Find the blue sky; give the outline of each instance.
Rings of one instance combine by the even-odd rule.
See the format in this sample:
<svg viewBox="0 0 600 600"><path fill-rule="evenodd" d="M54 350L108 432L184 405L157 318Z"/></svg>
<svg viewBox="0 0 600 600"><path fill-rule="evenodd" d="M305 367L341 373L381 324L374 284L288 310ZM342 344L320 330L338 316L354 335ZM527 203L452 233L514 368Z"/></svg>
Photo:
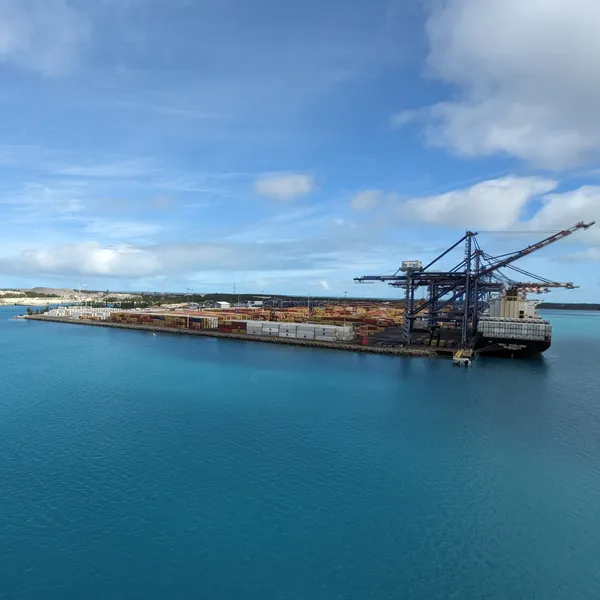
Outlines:
<svg viewBox="0 0 600 600"><path fill-rule="evenodd" d="M226 291L261 292L311 294L394 295L386 286L354 286L355 275L394 272L402 259L429 259L468 229L480 231L480 244L492 253L515 249L546 236L535 231L555 230L582 220L600 219L600 80L596 75L600 46L595 26L600 20L600 4L593 0L378 0L282 2L275 0L0 0L0 213L3 225L0 241L0 287L44 285L102 289ZM600 301L600 225L524 260L519 266L556 280L573 281L582 287L572 292L553 291L549 300ZM519 234L486 234L486 230L515 231Z"/></svg>

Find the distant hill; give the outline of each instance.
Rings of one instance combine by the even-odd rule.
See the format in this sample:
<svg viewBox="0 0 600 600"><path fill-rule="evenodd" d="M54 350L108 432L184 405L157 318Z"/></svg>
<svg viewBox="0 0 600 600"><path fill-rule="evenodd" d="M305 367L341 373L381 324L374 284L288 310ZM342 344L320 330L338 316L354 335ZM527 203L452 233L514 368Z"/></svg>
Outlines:
<svg viewBox="0 0 600 600"><path fill-rule="evenodd" d="M56 296L70 296L75 292L71 289L59 288L36 287L29 290L23 290L24 292L28 292L38 294Z"/></svg>

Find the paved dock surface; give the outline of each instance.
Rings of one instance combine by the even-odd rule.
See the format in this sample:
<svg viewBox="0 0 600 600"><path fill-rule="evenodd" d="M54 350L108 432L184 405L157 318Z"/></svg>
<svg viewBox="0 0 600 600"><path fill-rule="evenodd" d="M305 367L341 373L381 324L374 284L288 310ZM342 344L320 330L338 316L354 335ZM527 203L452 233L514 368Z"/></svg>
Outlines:
<svg viewBox="0 0 600 600"><path fill-rule="evenodd" d="M51 317L43 315L32 315L23 317L28 320L53 322L79 325L148 331L155 333L163 333L242 340L247 341L309 347L384 355L407 356L432 357L448 355L444 352L438 352L432 348L417 348L413 347L393 348L388 348L363 345L353 342L327 342L308 340L240 334L225 333L213 330L198 330L157 327L149 325L115 323L103 321L91 321L60 317Z"/></svg>

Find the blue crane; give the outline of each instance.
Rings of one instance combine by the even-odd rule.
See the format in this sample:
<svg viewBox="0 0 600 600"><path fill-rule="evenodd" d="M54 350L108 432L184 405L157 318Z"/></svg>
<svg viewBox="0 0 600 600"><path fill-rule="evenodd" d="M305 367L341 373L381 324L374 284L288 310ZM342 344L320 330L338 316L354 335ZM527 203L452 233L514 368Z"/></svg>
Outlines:
<svg viewBox="0 0 600 600"><path fill-rule="evenodd" d="M580 230L586 230L596 223L582 221L569 228L556 232L544 239L523 249L499 256L492 256L484 252L476 241L477 232L468 231L456 242L424 267L420 261L404 261L399 269L392 275L370 275L354 278L356 283L388 282L391 286L404 288L404 309L403 338L406 343L410 342L416 320L423 321L425 314L429 328L440 322L452 322L461 329L461 347L468 347L472 334L476 331L479 314L491 294L507 288L526 290L545 290L553 288L575 289L574 283L560 283L536 276L511 264ZM462 243L464 246L464 259L448 271L437 271L430 269ZM501 272L504 267L538 280L537 282L517 282ZM415 306L415 292L422 287L428 288L428 300Z"/></svg>

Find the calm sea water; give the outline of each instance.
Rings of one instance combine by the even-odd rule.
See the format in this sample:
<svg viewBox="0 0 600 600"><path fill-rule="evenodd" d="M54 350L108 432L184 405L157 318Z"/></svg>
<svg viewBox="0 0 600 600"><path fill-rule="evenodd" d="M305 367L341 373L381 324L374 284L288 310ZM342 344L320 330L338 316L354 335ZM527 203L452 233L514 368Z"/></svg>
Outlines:
<svg viewBox="0 0 600 600"><path fill-rule="evenodd" d="M555 327L554 345L541 360L519 361L492 359L478 361L472 369L455 369L447 360L405 359L207 339L9 320L20 309L2 308L0 316L0 598L47 600L143 599L240 600L561 599L600 599L600 314L547 312Z"/></svg>

